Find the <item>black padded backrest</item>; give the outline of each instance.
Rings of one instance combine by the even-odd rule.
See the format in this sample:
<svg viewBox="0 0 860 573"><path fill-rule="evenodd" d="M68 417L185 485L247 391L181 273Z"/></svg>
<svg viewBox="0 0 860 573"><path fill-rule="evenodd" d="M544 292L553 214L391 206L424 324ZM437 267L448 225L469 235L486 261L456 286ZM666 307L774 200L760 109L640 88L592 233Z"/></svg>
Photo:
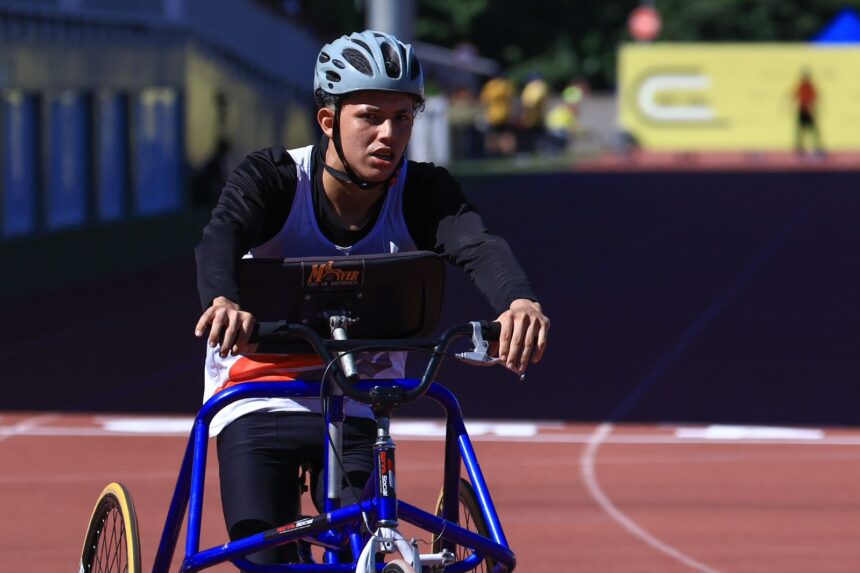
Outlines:
<svg viewBox="0 0 860 573"><path fill-rule="evenodd" d="M287 259L244 259L240 262L238 277L242 309L250 312L261 322L285 321L307 325L328 338L329 331L327 312L344 311L359 321L349 328L349 338L411 338L428 336L436 327L441 309L444 286L445 265L441 258L430 252L419 251L397 254L291 258Z"/></svg>

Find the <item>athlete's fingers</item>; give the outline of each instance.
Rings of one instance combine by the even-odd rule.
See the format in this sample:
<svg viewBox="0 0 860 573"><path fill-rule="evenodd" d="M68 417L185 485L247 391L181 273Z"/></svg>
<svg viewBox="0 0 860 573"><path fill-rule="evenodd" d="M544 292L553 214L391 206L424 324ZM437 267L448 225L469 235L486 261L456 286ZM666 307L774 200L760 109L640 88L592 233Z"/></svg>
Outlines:
<svg viewBox="0 0 860 573"><path fill-rule="evenodd" d="M538 363L542 358L548 342L548 334L550 327L550 323L549 319L545 318L540 321L540 328L537 335L537 346L533 355L532 360L533 363Z"/></svg>
<svg viewBox="0 0 860 573"><path fill-rule="evenodd" d="M233 355L247 353L249 346L248 341L252 333L255 322L255 319L252 314L245 312L239 312L239 329L236 341L232 349Z"/></svg>
<svg viewBox="0 0 860 573"><path fill-rule="evenodd" d="M523 324L528 317L527 315L524 316L520 316L514 319L513 330L511 338L510 349L506 363L506 367L513 371L519 371L518 365L523 341L524 330L527 326Z"/></svg>
<svg viewBox="0 0 860 573"><path fill-rule="evenodd" d="M222 330L227 320L226 313L226 309L222 308L214 308L208 340L209 346L213 348L217 346L221 338Z"/></svg>
<svg viewBox="0 0 860 573"><path fill-rule="evenodd" d="M524 339L523 349L519 363L519 369L522 373L527 367L533 352L535 332L538 322L537 320L532 319L528 327L527 327Z"/></svg>
<svg viewBox="0 0 860 573"><path fill-rule="evenodd" d="M497 320L501 325L498 343L498 356L502 361L506 361L508 357L510 349L510 343L513 329L512 326L512 320L509 313L507 312L501 315Z"/></svg>
<svg viewBox="0 0 860 573"><path fill-rule="evenodd" d="M211 321L214 310L213 307L209 307L201 316L199 320L195 327L195 336L202 337L206 329L209 325Z"/></svg>
<svg viewBox="0 0 860 573"><path fill-rule="evenodd" d="M232 349L237 339L239 323L238 318L238 312L234 310L230 310L225 313L227 317L228 323L221 344L221 349L220 353L222 358L226 357L230 349Z"/></svg>

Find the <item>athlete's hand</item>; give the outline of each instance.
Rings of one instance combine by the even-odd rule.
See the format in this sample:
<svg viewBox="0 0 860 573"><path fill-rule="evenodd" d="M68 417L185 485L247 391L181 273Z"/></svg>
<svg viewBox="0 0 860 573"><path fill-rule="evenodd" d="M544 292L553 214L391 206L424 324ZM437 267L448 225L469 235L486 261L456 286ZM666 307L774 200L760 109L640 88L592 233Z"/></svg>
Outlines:
<svg viewBox="0 0 860 573"><path fill-rule="evenodd" d="M195 328L195 335L199 338L203 337L209 328L208 341L209 346L215 348L221 340L221 347L220 354L223 359L229 352L235 355L253 353L258 345L247 343L255 323L255 319L252 314L241 310L239 305L226 297L220 296L213 300L212 305L202 314Z"/></svg>
<svg viewBox="0 0 860 573"><path fill-rule="evenodd" d="M501 323L501 332L498 345L499 358L504 361L507 368L518 373L524 373L529 362L536 363L540 361L546 349L548 332L550 327L550 321L543 313L539 303L526 299L517 299L511 303L510 308L499 316L496 320Z"/></svg>

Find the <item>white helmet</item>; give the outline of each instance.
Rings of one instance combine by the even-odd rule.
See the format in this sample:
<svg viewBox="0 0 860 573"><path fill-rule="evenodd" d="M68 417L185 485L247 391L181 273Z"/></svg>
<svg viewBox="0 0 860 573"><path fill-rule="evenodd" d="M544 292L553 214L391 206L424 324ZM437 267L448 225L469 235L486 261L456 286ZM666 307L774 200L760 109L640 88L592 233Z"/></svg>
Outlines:
<svg viewBox="0 0 860 573"><path fill-rule="evenodd" d="M340 95L358 91L371 90L398 92L411 94L423 100L424 94L423 71L411 45L402 43L392 35L370 30L362 32L344 36L324 46L320 52L314 69L314 91L321 89L329 94Z"/></svg>

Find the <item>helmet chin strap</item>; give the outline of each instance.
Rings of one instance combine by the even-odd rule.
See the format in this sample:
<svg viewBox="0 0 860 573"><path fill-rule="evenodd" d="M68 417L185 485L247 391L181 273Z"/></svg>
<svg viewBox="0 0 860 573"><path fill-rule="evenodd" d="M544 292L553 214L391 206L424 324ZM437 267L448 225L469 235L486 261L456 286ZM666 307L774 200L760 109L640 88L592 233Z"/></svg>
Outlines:
<svg viewBox="0 0 860 573"><path fill-rule="evenodd" d="M340 131L340 104L338 103L335 109L335 114L333 128L333 136L331 139L334 144L336 152L346 171L341 171L326 164L324 156L322 159L324 169L335 178L342 182L355 185L364 190L374 188L381 185L386 186L396 176L403 161L403 154L397 166L389 177L385 180L381 182L374 182L366 181L358 177L346 160L341 144Z"/></svg>

